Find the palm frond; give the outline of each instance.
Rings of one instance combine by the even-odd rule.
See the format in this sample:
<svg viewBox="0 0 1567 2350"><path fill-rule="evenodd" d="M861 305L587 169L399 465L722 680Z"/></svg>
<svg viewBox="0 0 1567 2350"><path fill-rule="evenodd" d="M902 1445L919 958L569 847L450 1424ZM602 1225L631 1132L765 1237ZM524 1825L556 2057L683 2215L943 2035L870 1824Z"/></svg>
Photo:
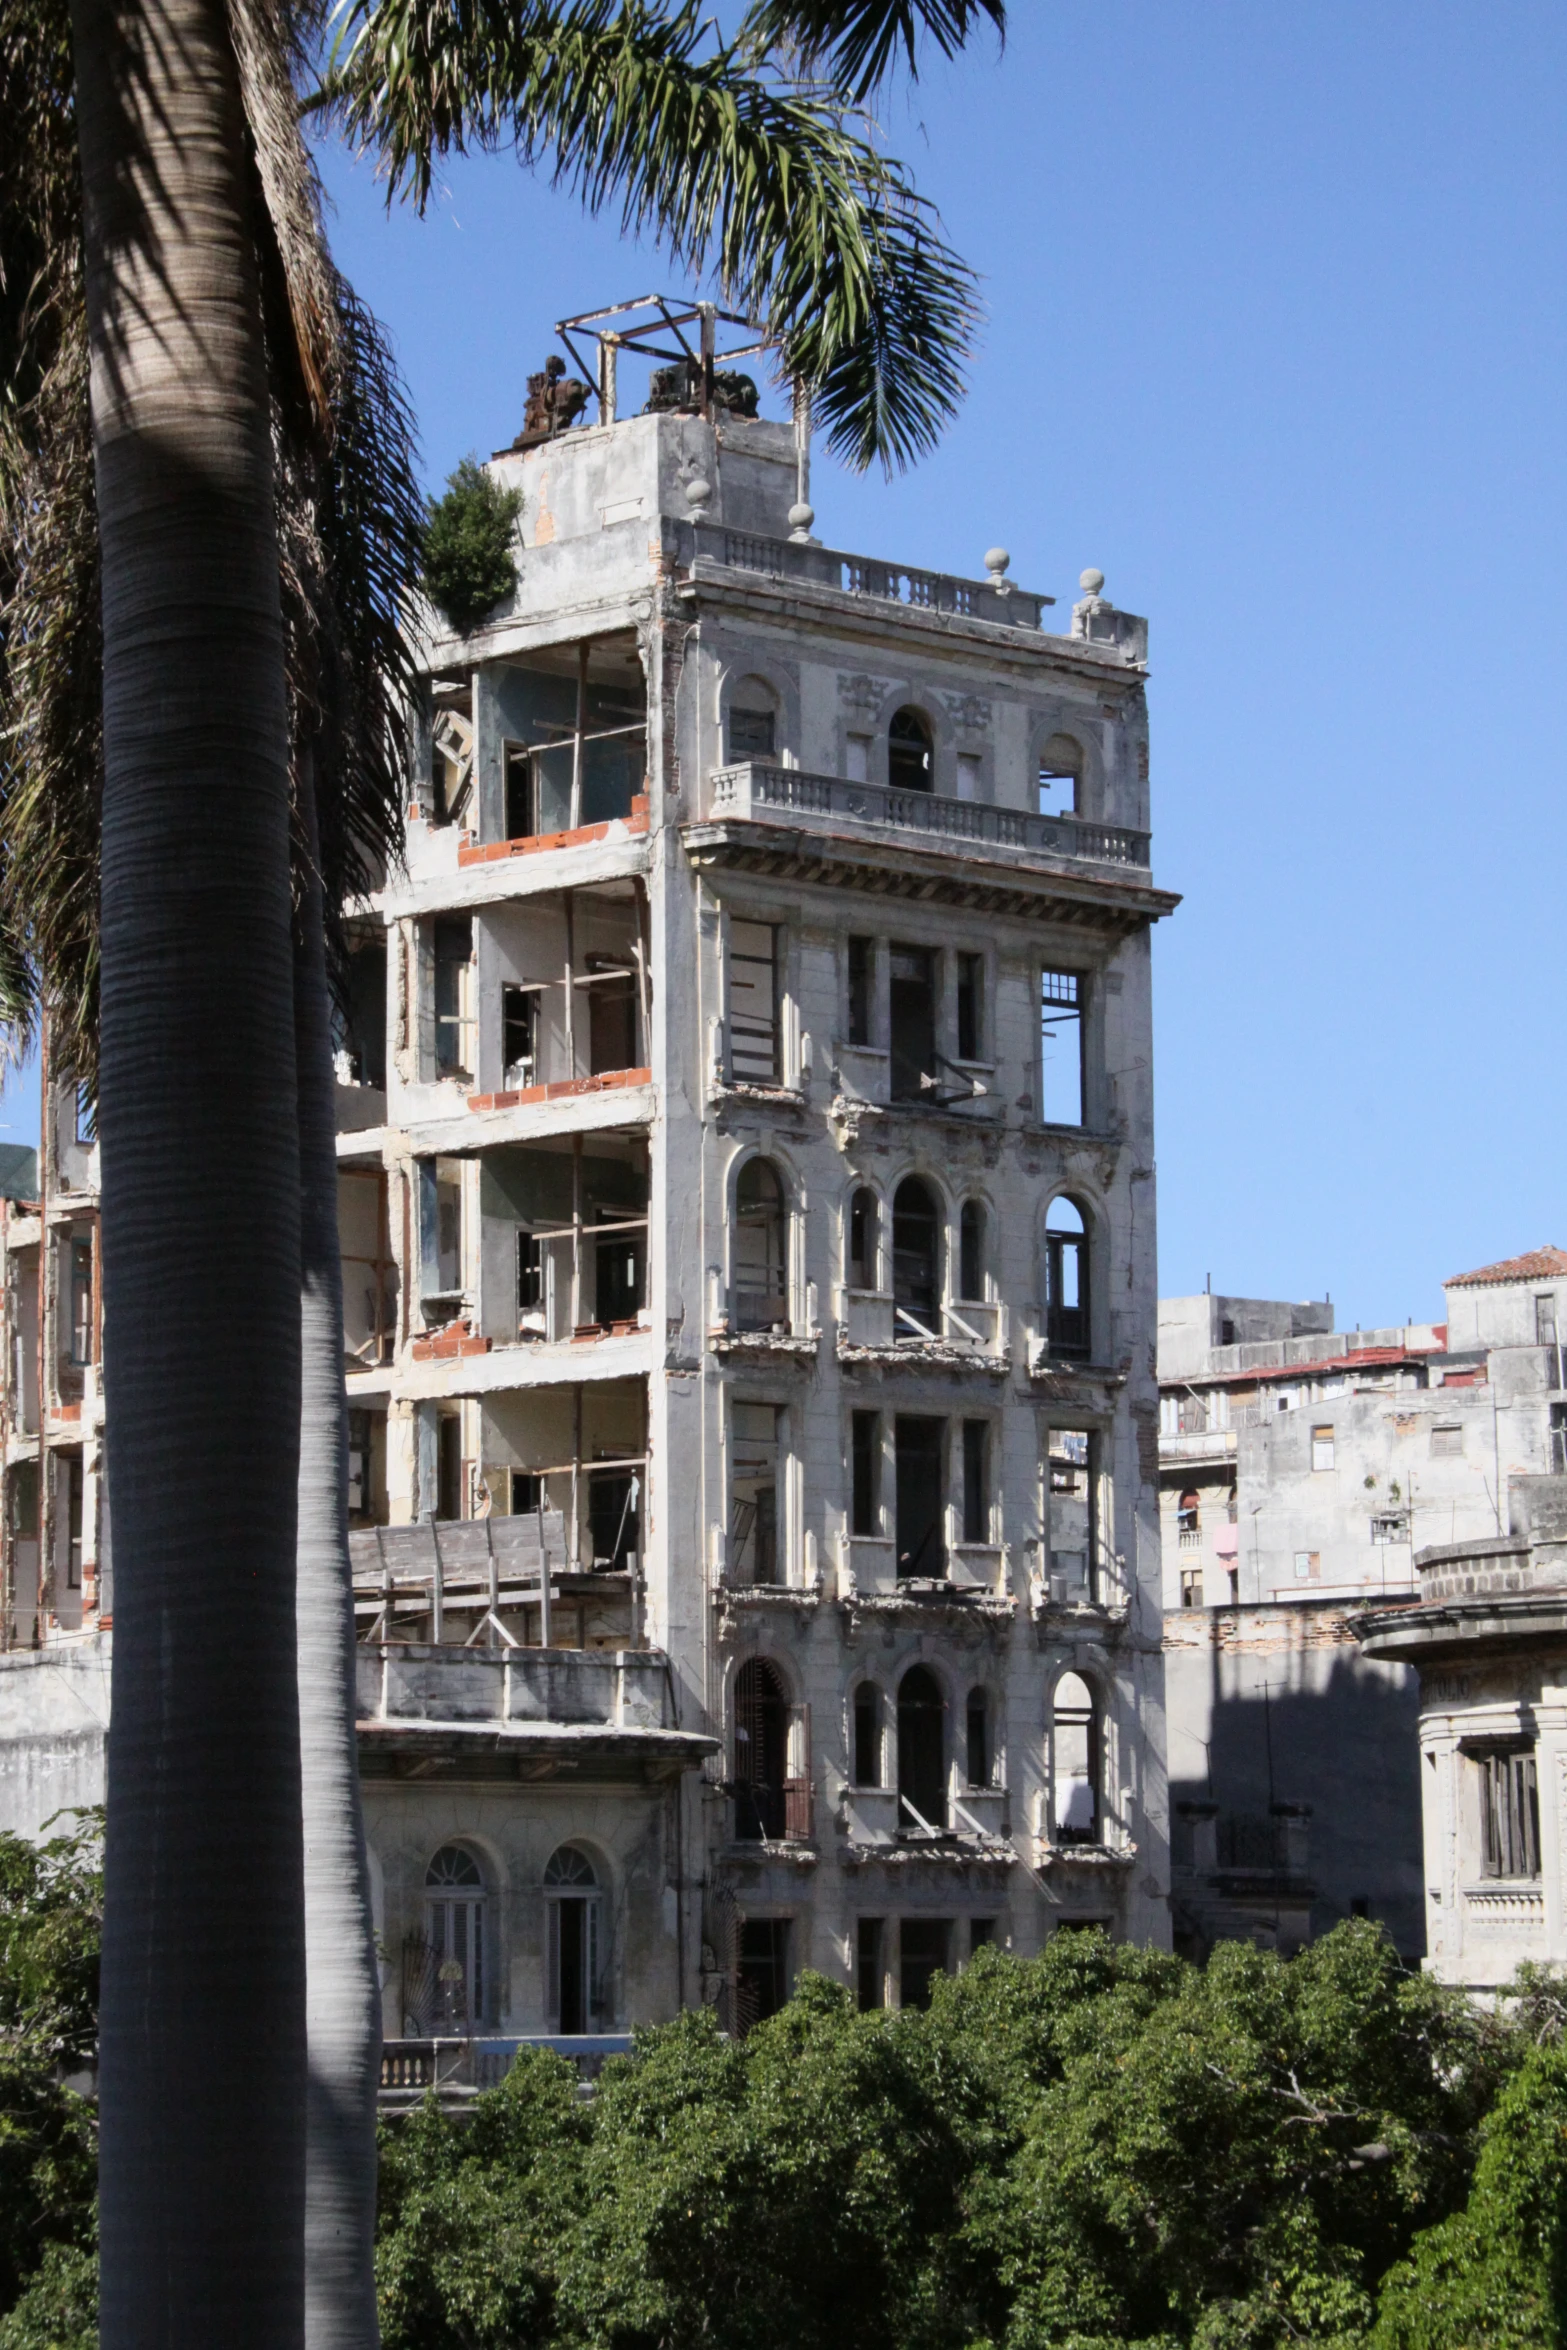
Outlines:
<svg viewBox="0 0 1567 2350"><path fill-rule="evenodd" d="M351 0L322 101L384 159L392 189L424 206L441 155L512 144L523 163L543 167L592 214L615 206L625 234L652 233L679 264L710 269L728 301L767 322L791 368L809 384L834 447L858 464L904 465L925 451L957 407L978 307L974 280L897 164L880 155L837 98L749 70L690 4L667 10L640 0L576 0L566 7L502 0Z"/></svg>
<svg viewBox="0 0 1567 2350"><path fill-rule="evenodd" d="M989 22L1004 37L1006 21L1005 0L753 0L737 36L737 47L750 58L782 54L796 58L802 71L826 74L857 101L863 101L890 76L900 58L911 79L918 79L920 41L933 41L942 56L949 58L965 45L981 21Z"/></svg>

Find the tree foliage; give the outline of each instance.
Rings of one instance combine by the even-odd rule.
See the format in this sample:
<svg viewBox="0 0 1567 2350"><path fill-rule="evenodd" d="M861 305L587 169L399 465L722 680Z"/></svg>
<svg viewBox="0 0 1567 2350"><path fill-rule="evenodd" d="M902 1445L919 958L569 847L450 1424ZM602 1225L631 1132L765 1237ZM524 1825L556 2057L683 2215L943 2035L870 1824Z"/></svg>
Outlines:
<svg viewBox="0 0 1567 2350"><path fill-rule="evenodd" d="M520 490L505 490L471 455L462 459L449 478L444 496L429 503L424 539L424 584L428 594L458 633L467 635L517 584L514 530L523 502Z"/></svg>
<svg viewBox="0 0 1567 2350"><path fill-rule="evenodd" d="M1561 1983L1536 1974L1498 2014L1404 1972L1377 1928L1353 1921L1288 1963L1240 1945L1221 1946L1205 1969L1093 1935L1058 1935L1029 1963L986 1950L960 1979L938 1981L929 2013L858 2014L843 1989L807 1975L789 2008L736 2043L703 2011L643 2033L585 2102L569 2062L525 2048L504 2084L454 2115L430 2101L382 2131L378 2267L383 2350L842 2350L1221 2350L1564 2350L1567 2340L1567 2067ZM91 2107L60 2085L49 2051L79 2052L90 2007L98 1883L89 1832L43 1848L0 1843L0 2350L90 2350L94 2337Z"/></svg>

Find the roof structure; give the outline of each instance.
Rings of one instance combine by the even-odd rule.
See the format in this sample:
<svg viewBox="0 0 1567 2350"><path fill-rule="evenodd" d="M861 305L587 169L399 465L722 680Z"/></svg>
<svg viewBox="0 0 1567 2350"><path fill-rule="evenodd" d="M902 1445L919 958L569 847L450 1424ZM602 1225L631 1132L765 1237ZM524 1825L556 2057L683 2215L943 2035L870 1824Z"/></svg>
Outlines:
<svg viewBox="0 0 1567 2350"><path fill-rule="evenodd" d="M1567 1252L1558 1246L1548 1245L1519 1256L1450 1278L1443 1287L1500 1285L1567 1276Z"/></svg>

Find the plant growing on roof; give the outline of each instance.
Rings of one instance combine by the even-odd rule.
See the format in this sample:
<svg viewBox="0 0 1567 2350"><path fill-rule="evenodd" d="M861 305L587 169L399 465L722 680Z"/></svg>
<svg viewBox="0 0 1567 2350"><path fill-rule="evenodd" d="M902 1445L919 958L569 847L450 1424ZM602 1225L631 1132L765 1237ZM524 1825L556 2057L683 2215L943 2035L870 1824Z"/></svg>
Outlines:
<svg viewBox="0 0 1567 2350"><path fill-rule="evenodd" d="M449 478L442 498L429 501L423 548L423 581L430 598L458 633L466 635L515 588L518 576L513 534L524 503L520 489L506 489L470 454L462 459Z"/></svg>

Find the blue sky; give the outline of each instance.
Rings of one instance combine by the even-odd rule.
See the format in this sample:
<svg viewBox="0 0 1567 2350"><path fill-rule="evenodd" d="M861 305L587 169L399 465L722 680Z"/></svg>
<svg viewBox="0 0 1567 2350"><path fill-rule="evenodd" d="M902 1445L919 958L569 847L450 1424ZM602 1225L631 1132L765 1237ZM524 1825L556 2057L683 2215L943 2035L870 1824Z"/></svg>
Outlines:
<svg viewBox="0 0 1567 2350"><path fill-rule="evenodd" d="M1567 342L1567 13L1529 0L1493 6L1321 0L1302 10L1207 0L1081 10L1017 0L1005 55L988 42L883 110L886 129L985 281L987 320L963 414L933 459L893 484L816 467L817 531L832 544L972 574L1000 540L1021 583L1069 599L1084 565L1102 567L1113 600L1150 615L1155 871L1185 902L1155 938L1161 1289L1322 1296L1364 1324L1437 1314L1442 1276L1567 1235L1560 1038L1567 998L1563 929L1564 346ZM385 208L368 167L324 153L339 261L391 328L417 408L430 480L511 438L555 317L674 282L663 266L496 156L456 166L425 220Z"/></svg>

